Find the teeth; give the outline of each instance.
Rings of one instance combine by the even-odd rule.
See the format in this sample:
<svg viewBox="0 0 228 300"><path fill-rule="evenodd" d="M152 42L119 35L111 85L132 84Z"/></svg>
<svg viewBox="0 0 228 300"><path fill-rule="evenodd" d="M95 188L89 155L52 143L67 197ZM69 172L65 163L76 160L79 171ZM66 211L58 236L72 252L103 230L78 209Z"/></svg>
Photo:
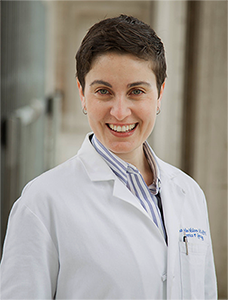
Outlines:
<svg viewBox="0 0 228 300"><path fill-rule="evenodd" d="M123 126L119 126L121 125L117 126L112 124L108 124L109 127L113 130L117 132L126 132L130 131L136 127L136 124L129 125Z"/></svg>

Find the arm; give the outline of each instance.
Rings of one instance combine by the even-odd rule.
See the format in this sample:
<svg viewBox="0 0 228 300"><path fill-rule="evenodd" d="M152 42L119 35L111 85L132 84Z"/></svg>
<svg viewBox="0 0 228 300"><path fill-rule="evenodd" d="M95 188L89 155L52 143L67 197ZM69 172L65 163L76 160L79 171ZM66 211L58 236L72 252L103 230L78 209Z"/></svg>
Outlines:
<svg viewBox="0 0 228 300"><path fill-rule="evenodd" d="M26 206L22 204L19 199L14 206L11 212L3 251L3 255L1 265L1 299L53 299L55 293L58 271L58 254L47 229L39 218Z"/></svg>

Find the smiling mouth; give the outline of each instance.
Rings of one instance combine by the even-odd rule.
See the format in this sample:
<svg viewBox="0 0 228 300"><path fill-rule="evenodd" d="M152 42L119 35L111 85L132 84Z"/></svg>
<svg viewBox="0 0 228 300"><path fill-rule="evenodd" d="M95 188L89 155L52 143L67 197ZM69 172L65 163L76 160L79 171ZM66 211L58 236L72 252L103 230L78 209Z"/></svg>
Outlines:
<svg viewBox="0 0 228 300"><path fill-rule="evenodd" d="M137 125L137 123L130 125L126 125L122 126L118 125L117 126L112 124L107 124L107 125L111 130L116 132L123 133L129 132L133 130L134 130Z"/></svg>

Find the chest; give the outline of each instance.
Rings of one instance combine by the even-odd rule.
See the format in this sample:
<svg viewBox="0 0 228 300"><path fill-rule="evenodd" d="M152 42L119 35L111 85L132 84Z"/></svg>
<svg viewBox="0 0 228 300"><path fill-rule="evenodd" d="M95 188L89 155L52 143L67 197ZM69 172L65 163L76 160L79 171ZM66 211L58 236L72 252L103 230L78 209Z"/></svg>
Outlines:
<svg viewBox="0 0 228 300"><path fill-rule="evenodd" d="M145 215L141 208L121 199L117 198L110 193L105 192L101 189L96 190L96 198L91 197L91 189L89 193L84 192L80 200L75 202L72 198L72 208L61 212L58 229L56 233L59 247L60 272L59 277L59 291L69 290L66 287L67 282L74 281L75 286L79 288L78 295L86 295L89 299L89 291L93 291L93 298L112 297L118 298L118 292L121 298L145 298L151 295L155 295L158 299L163 297L165 283L162 280L167 268L167 247L165 243L158 234L151 219ZM129 201L136 201L134 199L128 198ZM157 285L155 290L152 283ZM105 287L106 291L100 287Z"/></svg>

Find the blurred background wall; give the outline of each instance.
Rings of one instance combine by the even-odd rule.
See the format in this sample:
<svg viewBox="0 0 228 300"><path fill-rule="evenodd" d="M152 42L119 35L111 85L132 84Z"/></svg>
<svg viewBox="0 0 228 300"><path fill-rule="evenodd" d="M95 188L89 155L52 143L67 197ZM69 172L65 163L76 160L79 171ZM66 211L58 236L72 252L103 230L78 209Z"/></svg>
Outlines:
<svg viewBox="0 0 228 300"><path fill-rule="evenodd" d="M75 79L75 54L84 35L92 24L106 17L116 16L121 13L133 15L150 24L161 38L165 44L168 68L168 75L161 113L158 117L154 131L148 140L156 152L164 160L180 168L197 180L205 192L207 199L218 281L219 299L227 299L227 1L1 1L1 241L3 242L9 210L14 202L19 196L24 185L30 180L44 171L64 161L76 153L86 133L90 131L86 117L82 112Z"/></svg>

